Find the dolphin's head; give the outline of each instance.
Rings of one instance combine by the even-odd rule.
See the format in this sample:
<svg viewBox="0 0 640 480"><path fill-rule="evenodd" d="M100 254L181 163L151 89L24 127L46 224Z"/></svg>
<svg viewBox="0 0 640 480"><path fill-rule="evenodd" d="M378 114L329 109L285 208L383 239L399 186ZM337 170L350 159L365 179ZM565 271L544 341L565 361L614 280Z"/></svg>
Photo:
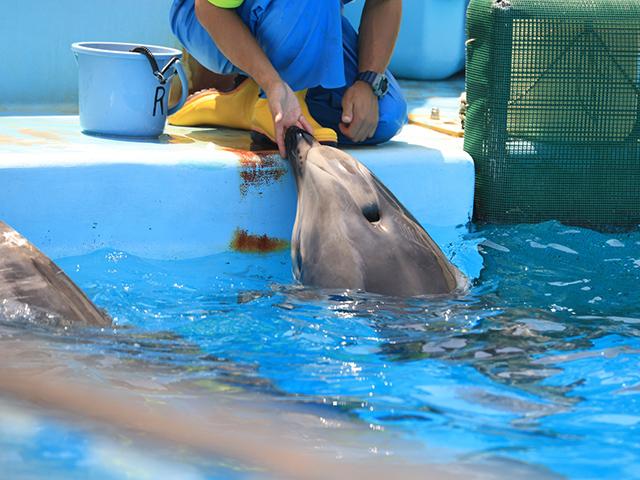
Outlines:
<svg viewBox="0 0 640 480"><path fill-rule="evenodd" d="M313 136L299 128L293 127L287 130L285 137L287 155L297 186L297 212L292 234L291 249L294 275L304 284L330 288L352 288L390 295L410 296L434 293L449 293L457 287L462 276L414 218L368 168L345 151L320 144Z"/></svg>
<svg viewBox="0 0 640 480"><path fill-rule="evenodd" d="M291 164L298 188L304 183L313 186L313 190L320 193L325 199L331 198L336 206L336 214L342 214L348 211L350 206L362 212L363 220L373 223L379 221L381 216L378 196L371 173L351 156L337 148L322 145L309 133L297 127L291 127L286 132L285 141L288 158Z"/></svg>

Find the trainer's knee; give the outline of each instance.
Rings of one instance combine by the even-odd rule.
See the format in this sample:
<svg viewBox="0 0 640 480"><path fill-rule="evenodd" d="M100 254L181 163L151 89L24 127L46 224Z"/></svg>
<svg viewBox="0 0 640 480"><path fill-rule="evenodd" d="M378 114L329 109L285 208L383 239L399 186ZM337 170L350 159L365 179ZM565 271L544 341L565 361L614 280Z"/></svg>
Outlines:
<svg viewBox="0 0 640 480"><path fill-rule="evenodd" d="M370 139L371 143L382 143L388 141L398 134L407 121L407 105L406 101L400 92L393 92L397 94L384 99L380 106L379 123L373 138Z"/></svg>

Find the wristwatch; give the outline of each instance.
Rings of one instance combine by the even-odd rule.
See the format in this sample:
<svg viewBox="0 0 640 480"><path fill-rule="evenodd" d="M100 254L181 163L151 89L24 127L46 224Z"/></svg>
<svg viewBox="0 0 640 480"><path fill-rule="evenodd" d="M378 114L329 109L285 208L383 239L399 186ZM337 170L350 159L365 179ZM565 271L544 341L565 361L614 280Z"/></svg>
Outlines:
<svg viewBox="0 0 640 480"><path fill-rule="evenodd" d="M389 87L388 81L387 77L383 74L378 73L373 71L366 71L358 74L356 80L362 81L370 85L372 89L374 94L379 98L383 97L388 91Z"/></svg>

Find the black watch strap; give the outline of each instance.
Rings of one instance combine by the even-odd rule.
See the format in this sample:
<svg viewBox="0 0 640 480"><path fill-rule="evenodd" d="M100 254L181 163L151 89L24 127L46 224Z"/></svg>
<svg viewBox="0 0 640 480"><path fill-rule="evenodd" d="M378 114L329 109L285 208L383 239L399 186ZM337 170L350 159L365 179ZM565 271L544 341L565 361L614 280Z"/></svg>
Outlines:
<svg viewBox="0 0 640 480"><path fill-rule="evenodd" d="M378 73L373 71L368 71L364 72L360 72L357 76L356 80L362 81L370 85L374 93L378 98L383 97L387 93L388 89L388 82L387 77L383 74Z"/></svg>

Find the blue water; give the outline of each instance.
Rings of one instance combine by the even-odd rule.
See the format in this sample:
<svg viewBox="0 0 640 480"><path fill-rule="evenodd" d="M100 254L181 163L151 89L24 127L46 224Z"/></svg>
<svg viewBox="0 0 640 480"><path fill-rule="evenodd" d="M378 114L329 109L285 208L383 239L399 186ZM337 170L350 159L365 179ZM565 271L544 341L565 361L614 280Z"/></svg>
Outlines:
<svg viewBox="0 0 640 480"><path fill-rule="evenodd" d="M240 387L323 405L373 426L381 426L424 444L425 458L434 446L447 448L446 461L488 461L499 458L530 464L570 478L640 478L640 304L637 291L640 280L640 232L607 234L551 223L505 227L483 227L469 235L467 247L479 241L484 267L469 294L457 298L400 300L365 294L321 291L292 286L289 252L261 255L229 253L185 261L153 261L110 250L58 261L98 305L105 307L115 320L115 331L93 348L173 366L184 379L214 378Z"/></svg>

